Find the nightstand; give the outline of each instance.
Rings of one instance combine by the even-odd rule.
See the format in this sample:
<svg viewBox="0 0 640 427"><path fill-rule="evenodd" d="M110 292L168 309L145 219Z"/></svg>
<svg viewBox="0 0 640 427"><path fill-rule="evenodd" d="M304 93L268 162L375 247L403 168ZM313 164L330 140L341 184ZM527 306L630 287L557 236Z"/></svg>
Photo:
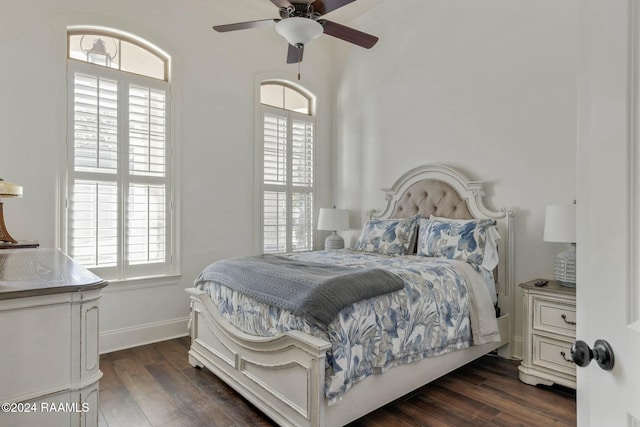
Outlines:
<svg viewBox="0 0 640 427"><path fill-rule="evenodd" d="M544 286L536 286L537 279L519 285L523 291L523 305L525 318L524 329L524 351L523 360L519 367L519 377L522 382L532 385L542 384L547 385L558 384L576 389L576 367L571 358L571 347L575 340L576 318L576 303L575 288L565 287L555 280L548 280L548 284Z"/></svg>

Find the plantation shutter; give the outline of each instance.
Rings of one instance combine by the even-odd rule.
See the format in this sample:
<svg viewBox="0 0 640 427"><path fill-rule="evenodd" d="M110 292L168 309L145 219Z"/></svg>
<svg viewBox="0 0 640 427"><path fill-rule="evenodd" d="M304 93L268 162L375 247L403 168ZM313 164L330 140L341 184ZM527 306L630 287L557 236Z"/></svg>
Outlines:
<svg viewBox="0 0 640 427"><path fill-rule="evenodd" d="M169 239L170 192L168 168L168 99L164 81L150 87L144 84L126 82L129 80L144 80L137 76L119 76L111 71L103 73L115 76L108 78L71 69L70 74L72 81L72 110L70 127L73 131L70 156L67 249L71 257L84 266L99 270L107 279L166 273L170 262ZM83 64L72 68L83 69Z"/></svg>
<svg viewBox="0 0 640 427"><path fill-rule="evenodd" d="M75 72L73 89L73 181L70 202L69 250L72 257L81 264L90 267L111 267L117 264L119 252L118 245L118 196L117 177L119 128L118 127L118 81Z"/></svg>
<svg viewBox="0 0 640 427"><path fill-rule="evenodd" d="M287 249L287 225L286 221L287 203L286 191L264 191L263 200L263 248L264 252L285 252Z"/></svg>
<svg viewBox="0 0 640 427"><path fill-rule="evenodd" d="M313 179L314 127L312 118L306 115L263 105L263 137L262 186L263 190L262 205L262 239L264 252L278 252L311 250L313 246Z"/></svg>
<svg viewBox="0 0 640 427"><path fill-rule="evenodd" d="M130 84L128 98L129 124L129 166L126 238L127 244L126 260L129 265L159 262L165 262L167 237L166 180L166 94L162 91Z"/></svg>
<svg viewBox="0 0 640 427"><path fill-rule="evenodd" d="M130 85L129 91L129 172L133 175L140 175L165 177L166 153L165 146L166 128L165 124L166 114L166 99L165 92L148 88Z"/></svg>
<svg viewBox="0 0 640 427"><path fill-rule="evenodd" d="M314 131L312 122L295 118L292 122L292 135L291 139L292 155L292 172L291 176L292 188L291 202L292 206L291 219L292 228L291 251L298 251L310 250L313 246L313 154Z"/></svg>
<svg viewBox="0 0 640 427"><path fill-rule="evenodd" d="M165 185L130 184L127 208L127 232L126 239L128 243L127 248L127 263L132 264L139 264L155 262L164 262L166 254L166 214Z"/></svg>
<svg viewBox="0 0 640 427"><path fill-rule="evenodd" d="M287 248L287 186L287 117L278 113L265 113L263 117L263 183L264 187L263 196L263 252L285 252Z"/></svg>
<svg viewBox="0 0 640 427"><path fill-rule="evenodd" d="M293 120L292 133L292 177L293 185L311 188L313 187L313 136L313 123L299 120Z"/></svg>
<svg viewBox="0 0 640 427"><path fill-rule="evenodd" d="M263 130L264 134L263 155L263 183L275 185L287 185L287 117L268 113L264 115L264 125Z"/></svg>

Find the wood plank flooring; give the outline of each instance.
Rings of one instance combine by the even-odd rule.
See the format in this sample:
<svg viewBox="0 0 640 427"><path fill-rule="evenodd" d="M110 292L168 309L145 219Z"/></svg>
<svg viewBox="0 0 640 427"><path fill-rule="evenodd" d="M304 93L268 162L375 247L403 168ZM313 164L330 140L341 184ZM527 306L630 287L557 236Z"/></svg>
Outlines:
<svg viewBox="0 0 640 427"><path fill-rule="evenodd" d="M185 337L107 354L100 356L100 367L104 374L100 382L99 407L99 425L105 427L160 426L164 427L187 426L208 427L273 426L274 423L206 369L195 369L186 361L190 339ZM518 362L490 356L486 356L350 424L351 427L426 426L576 426L575 391L560 387L534 387L523 384L518 380L517 369Z"/></svg>

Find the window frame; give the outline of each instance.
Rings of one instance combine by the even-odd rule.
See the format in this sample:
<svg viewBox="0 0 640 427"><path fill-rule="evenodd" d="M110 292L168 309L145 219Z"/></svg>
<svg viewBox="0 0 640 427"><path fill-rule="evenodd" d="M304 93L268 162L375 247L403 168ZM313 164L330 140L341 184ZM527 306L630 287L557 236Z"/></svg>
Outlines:
<svg viewBox="0 0 640 427"><path fill-rule="evenodd" d="M66 41L67 47L67 60L71 60L79 62L88 62L69 57L69 52L70 48L69 43L70 36L84 35L101 36L120 39L120 41L125 41L134 45L146 51L162 60L164 64L164 77L163 81L170 82L170 58L167 54L151 44L133 35L125 33L120 31L93 27L69 27L67 30L67 37ZM140 75L129 71L121 70L122 63L119 63L119 68L105 67L100 68L107 68L133 75ZM157 78L148 76L141 75L143 77L158 80Z"/></svg>
<svg viewBox="0 0 640 427"><path fill-rule="evenodd" d="M74 100L75 74L80 73L107 79L116 80L118 84L118 150L117 171L115 175L108 174L104 176L108 182L116 182L118 190L118 253L116 267L89 267L91 271L113 283L123 282L134 283L144 287L150 279L163 277L173 283L179 276L177 231L176 227L178 215L175 200L176 179L172 131L172 106L171 83L168 81L94 64L69 57L68 45L66 56L66 75L67 79L66 96L66 150L63 181L61 188L62 212L60 224L60 246L65 252L70 254L71 210L71 197L75 180L92 177L99 178L102 173L76 171L74 163L74 129L75 119ZM164 105L165 121L164 125L165 151L165 177L158 177L132 174L129 167L129 89L131 85L163 91L165 95ZM131 264L127 259L127 247L125 238L129 187L132 184L163 184L165 188L165 261L136 264ZM151 46L145 46L134 37L126 37L121 32L98 31L89 27L85 34L99 34L111 37L116 37L138 45L164 59L167 68L170 60L164 53L155 51ZM71 34L82 33L82 29L75 27L66 32L67 44ZM165 75L168 80L168 68Z"/></svg>
<svg viewBox="0 0 640 427"><path fill-rule="evenodd" d="M315 247L316 234L317 188L317 165L318 119L316 113L316 97L309 90L287 80L281 79L262 79L257 85L256 153L256 168L257 174L256 178L258 191L257 248L259 253L264 252L264 195L266 191L285 191L287 202L286 248L284 252L292 252L292 236L293 232L292 215L292 206L291 201L294 193L307 193L312 195L312 206L309 218L311 225L310 247L304 250L312 251ZM287 117L287 158L286 162L287 174L286 184L268 184L264 182L264 120L265 114L274 114ZM291 132L293 120L299 120L313 123L313 171L312 186L304 186L294 185L292 181L292 145ZM271 85L276 84L295 91L307 99L309 103L308 114L261 103L261 85Z"/></svg>

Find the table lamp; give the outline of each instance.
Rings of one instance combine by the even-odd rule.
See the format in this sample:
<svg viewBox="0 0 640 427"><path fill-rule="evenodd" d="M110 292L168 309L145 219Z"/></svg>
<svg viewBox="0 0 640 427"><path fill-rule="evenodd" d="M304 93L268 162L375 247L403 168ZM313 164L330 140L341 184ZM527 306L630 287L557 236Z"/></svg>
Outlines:
<svg viewBox="0 0 640 427"><path fill-rule="evenodd" d="M0 179L0 198L15 197L22 197L23 191L22 187L12 183ZM0 242L4 242L17 243L17 241L11 237L6 228L4 221L3 204L0 200Z"/></svg>
<svg viewBox="0 0 640 427"><path fill-rule="evenodd" d="M576 286L576 204L568 204L566 205L555 205L547 206L546 210L544 232L543 240L547 242L554 242L571 243L571 248L561 252L556 256L554 264L554 278L560 282L563 286L572 287Z"/></svg>
<svg viewBox="0 0 640 427"><path fill-rule="evenodd" d="M321 208L319 214L317 230L321 230L332 231L332 234L325 239L325 250L341 249L344 248L344 241L342 237L337 234L337 231L349 230L349 225L348 210L344 209L338 209L334 208Z"/></svg>

